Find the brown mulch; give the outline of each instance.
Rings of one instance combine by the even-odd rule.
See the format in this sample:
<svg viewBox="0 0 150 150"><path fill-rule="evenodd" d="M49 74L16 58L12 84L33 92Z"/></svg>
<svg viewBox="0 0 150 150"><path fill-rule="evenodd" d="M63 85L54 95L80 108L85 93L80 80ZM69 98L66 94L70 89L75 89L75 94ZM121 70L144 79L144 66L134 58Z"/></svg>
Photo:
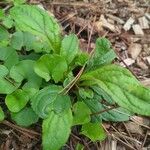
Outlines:
<svg viewBox="0 0 150 150"><path fill-rule="evenodd" d="M62 26L62 30L65 35L72 32L78 35L81 44L81 48L86 51L91 51L95 46L95 42L98 37L107 37L111 42L118 57L117 63L128 68L143 84L150 87L150 17L150 0L79 0L30 0L29 2L40 6L46 9L50 14L54 14ZM101 142L97 142L93 143L84 137L78 134L78 129L74 129L72 133L68 142L64 148L66 150L74 150L77 143L81 143L85 146L85 150L129 150L127 149L136 150L150 150L150 118L139 116L133 116L128 122L116 123L104 123L104 127L108 135L108 137L105 141ZM5 121L0 126L0 150L40 150L41 148L41 128L39 124L28 129L21 128L9 122ZM133 20L129 26L128 22L130 18ZM139 27L137 32L134 28L138 26Z"/></svg>

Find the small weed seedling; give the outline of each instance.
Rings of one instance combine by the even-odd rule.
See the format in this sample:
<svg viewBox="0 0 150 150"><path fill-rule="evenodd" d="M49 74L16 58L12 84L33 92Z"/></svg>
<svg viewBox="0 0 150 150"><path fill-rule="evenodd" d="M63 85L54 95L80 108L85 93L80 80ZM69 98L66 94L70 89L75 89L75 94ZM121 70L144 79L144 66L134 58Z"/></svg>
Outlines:
<svg viewBox="0 0 150 150"><path fill-rule="evenodd" d="M0 17L1 21L0 30L0 94L5 95L5 103L12 120L21 126L26 127L38 122L39 119L42 119L42 142L43 150L58 150L66 143L71 131L71 127L79 125L81 127L80 134L84 135L93 141L104 140L106 136L102 126L102 120L116 122L129 120L129 117L135 113L147 116L150 116L150 89L143 86L138 81L127 69L112 63L116 56L109 41L105 38L98 38L96 42L96 47L91 55L81 50L80 51L78 37L73 33L63 37L61 34L61 29L55 18L51 16L45 11L35 6L20 4L16 1L15 5L7 13L0 9ZM5 117L3 109L3 104L0 108L0 121L3 121Z"/></svg>

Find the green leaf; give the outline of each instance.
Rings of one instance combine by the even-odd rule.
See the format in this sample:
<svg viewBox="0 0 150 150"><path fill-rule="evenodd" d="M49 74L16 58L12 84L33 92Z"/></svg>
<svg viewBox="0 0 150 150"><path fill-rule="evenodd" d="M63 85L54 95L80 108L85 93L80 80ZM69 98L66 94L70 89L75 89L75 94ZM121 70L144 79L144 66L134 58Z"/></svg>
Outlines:
<svg viewBox="0 0 150 150"><path fill-rule="evenodd" d="M79 95L84 99L89 98L93 98L94 95L92 90L87 88L79 88Z"/></svg>
<svg viewBox="0 0 150 150"><path fill-rule="evenodd" d="M78 143L75 148L75 150L84 150L84 145L83 145L79 143Z"/></svg>
<svg viewBox="0 0 150 150"><path fill-rule="evenodd" d="M21 61L16 65L11 68L10 73L10 77L16 81L17 82L21 82L25 81L23 85L24 90L26 88L32 88L39 89L39 88L41 84L42 79L35 74L33 69L35 62L36 61L30 60L25 60Z"/></svg>
<svg viewBox="0 0 150 150"><path fill-rule="evenodd" d="M20 126L27 127L37 122L38 122L39 117L38 119L38 117L32 109L31 107L25 107L24 109L17 113L11 113L11 118Z"/></svg>
<svg viewBox="0 0 150 150"><path fill-rule="evenodd" d="M54 101L53 105L55 113L60 113L65 110L69 109L71 106L71 101L69 96L65 95L58 94Z"/></svg>
<svg viewBox="0 0 150 150"><path fill-rule="evenodd" d="M5 17L4 10L2 9L0 9L0 20L4 18Z"/></svg>
<svg viewBox="0 0 150 150"><path fill-rule="evenodd" d="M103 120L108 121L119 122L124 121L128 121L131 115L131 113L125 109L124 109L120 107L118 108L116 108L112 110L109 110L99 114L92 115L92 121L97 122L101 122ZM110 107L104 104L103 104L98 100L94 98L92 99L85 99L84 101L91 110L93 114L94 113L95 113L103 111L109 109L107 108L111 108Z"/></svg>
<svg viewBox="0 0 150 150"><path fill-rule="evenodd" d="M72 115L71 110L67 110L61 114L55 114L52 110L50 113L48 117L48 118L43 121L42 130L42 138L43 150L57 150L61 148L67 141L68 138L71 131L72 119Z"/></svg>
<svg viewBox="0 0 150 150"><path fill-rule="evenodd" d="M45 11L36 6L22 5L14 7L10 10L10 14L11 16L14 20L16 24L16 25L20 30L29 32L35 35L40 36L44 39L47 40L52 50L58 53L60 48L60 28L56 20Z"/></svg>
<svg viewBox="0 0 150 150"><path fill-rule="evenodd" d="M10 47L0 47L0 52L1 56L0 54L0 60L4 62L4 65L9 69L13 66L17 64L19 60L17 52L12 48Z"/></svg>
<svg viewBox="0 0 150 150"><path fill-rule="evenodd" d="M5 40L9 40L9 34L7 30L2 26L0 24L0 41Z"/></svg>
<svg viewBox="0 0 150 150"><path fill-rule="evenodd" d="M26 2L26 0L13 0L14 5L18 5L22 4Z"/></svg>
<svg viewBox="0 0 150 150"><path fill-rule="evenodd" d="M111 47L111 44L108 39L104 38L98 38L96 42L96 46L95 51L92 57L88 63L87 68L87 70L93 70L99 67L99 66L103 66L102 65L111 63L116 57L116 55L114 51Z"/></svg>
<svg viewBox="0 0 150 150"><path fill-rule="evenodd" d="M78 102L74 104L73 109L74 116L73 119L73 125L79 125L84 124L90 122L91 117L90 116L91 112L87 105L83 102Z"/></svg>
<svg viewBox="0 0 150 150"><path fill-rule="evenodd" d="M4 120L5 116L1 106L0 107L0 122Z"/></svg>
<svg viewBox="0 0 150 150"><path fill-rule="evenodd" d="M8 77L9 71L5 66L1 65L0 66L0 94L9 94L13 92L14 91L19 87L20 83L15 82L13 81L9 78Z"/></svg>
<svg viewBox="0 0 150 150"><path fill-rule="evenodd" d="M48 82L52 77L56 83L57 82L61 80L64 76L64 74L67 70L67 63L64 58L56 54L46 54L42 56L36 63L34 69L37 74L38 75L43 78Z"/></svg>
<svg viewBox="0 0 150 150"><path fill-rule="evenodd" d="M71 34L65 37L64 38L62 41L61 49L60 51L60 55L64 57L67 61L68 64L70 64L76 56L78 54L79 48L79 42L77 36L75 34Z"/></svg>
<svg viewBox="0 0 150 150"><path fill-rule="evenodd" d="M32 102L31 104L33 109L39 116L39 117L43 118L47 118L48 115L51 110L53 110L56 112L54 113L59 113L65 110L69 109L71 104L69 96L65 95L62 95L58 93L63 89L61 86L53 85L49 85L51 86L46 87L39 91L35 94L31 101Z"/></svg>
<svg viewBox="0 0 150 150"><path fill-rule="evenodd" d="M14 33L13 34L11 39L11 43L10 43L13 48L17 50L21 50L21 49L23 45L23 32L19 31L18 31Z"/></svg>
<svg viewBox="0 0 150 150"><path fill-rule="evenodd" d="M103 90L117 103L122 107L128 109L129 111L137 113L143 115L150 115L150 98L149 100L150 94L150 89L147 88L142 86L137 80L128 70L117 65L108 65L101 67L101 68L94 71L89 72L83 75L80 80L82 81L82 84L89 85L89 86L96 85L97 85Z"/></svg>
<svg viewBox="0 0 150 150"><path fill-rule="evenodd" d="M86 136L92 140L93 142L100 141L104 140L106 137L105 131L104 130L101 124L99 123L93 123L89 122L89 123L82 125L81 134L85 135Z"/></svg>
<svg viewBox="0 0 150 150"><path fill-rule="evenodd" d="M8 108L11 112L18 112L23 108L24 108L29 100L29 98L28 93L27 93L24 91L20 89L17 89L17 90L9 95L6 96L5 101L6 104Z"/></svg>
<svg viewBox="0 0 150 150"><path fill-rule="evenodd" d="M14 23L10 15L8 17L7 15L4 19L3 17L3 22L2 22L5 27L9 29L13 27Z"/></svg>

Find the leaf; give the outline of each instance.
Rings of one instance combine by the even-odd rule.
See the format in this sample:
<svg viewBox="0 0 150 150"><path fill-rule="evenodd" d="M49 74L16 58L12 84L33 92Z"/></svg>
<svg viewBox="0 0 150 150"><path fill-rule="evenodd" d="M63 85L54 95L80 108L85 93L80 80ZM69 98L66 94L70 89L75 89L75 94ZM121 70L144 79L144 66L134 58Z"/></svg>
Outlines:
<svg viewBox="0 0 150 150"><path fill-rule="evenodd" d="M111 47L111 43L105 38L98 38L96 42L96 46L95 51L92 57L88 63L87 68L87 70L93 70L99 67L99 66L103 66L102 65L111 63L116 57L116 55L114 51Z"/></svg>
<svg viewBox="0 0 150 150"><path fill-rule="evenodd" d="M79 42L77 36L75 34L71 34L65 37L64 38L62 41L61 49L60 51L60 55L64 57L67 61L68 64L70 64L76 56L78 54L79 48Z"/></svg>
<svg viewBox="0 0 150 150"><path fill-rule="evenodd" d="M20 126L28 127L29 126L37 122L38 122L39 117L38 119L38 117L32 109L31 107L25 107L24 109L17 113L11 113L11 118Z"/></svg>
<svg viewBox="0 0 150 150"><path fill-rule="evenodd" d="M58 53L60 48L60 28L57 22L54 18L53 16L49 16L49 14L45 11L39 8L39 7L27 5L22 5L14 7L10 10L10 14L13 19L14 20L17 27L22 31L26 31L38 36L39 36L48 41L50 47L53 51Z"/></svg>
<svg viewBox="0 0 150 150"><path fill-rule="evenodd" d="M90 116L91 112L87 105L83 102L78 102L74 104L73 109L74 116L73 117L73 125L79 125L84 124L90 122L91 117Z"/></svg>
<svg viewBox="0 0 150 150"><path fill-rule="evenodd" d="M7 30L2 26L0 24L0 41L5 40L9 40L9 34Z"/></svg>
<svg viewBox="0 0 150 150"><path fill-rule="evenodd" d="M20 89L17 89L17 90L9 95L7 95L5 99L5 103L10 111L13 112L18 112L23 108L24 108L29 100L29 98L28 93Z"/></svg>
<svg viewBox="0 0 150 150"><path fill-rule="evenodd" d="M23 85L22 84L23 88L23 89L27 88L25 89L32 88L39 89L39 88L41 84L42 79L35 74L33 69L35 62L36 61L30 60L23 60L21 61L16 65L11 68L10 73L10 77L16 81L17 82L21 82L25 81Z"/></svg>
<svg viewBox="0 0 150 150"><path fill-rule="evenodd" d="M124 109L120 107L118 108L116 108L112 110L109 110L99 114L92 115L92 121L97 122L101 122L102 120L109 121L117 122L128 121L132 113L131 113L125 109ZM97 100L93 98L94 99L85 99L84 101L91 110L93 114L94 113L95 113L103 111L108 109L110 107L104 104L100 103L101 102Z"/></svg>
<svg viewBox="0 0 150 150"><path fill-rule="evenodd" d="M84 99L89 98L93 98L94 95L92 90L87 88L79 88L79 95Z"/></svg>
<svg viewBox="0 0 150 150"><path fill-rule="evenodd" d="M2 22L5 27L9 29L13 27L14 23L11 17L9 16L11 15L7 16L4 18L3 17L3 22Z"/></svg>
<svg viewBox="0 0 150 150"><path fill-rule="evenodd" d="M53 105L55 113L60 113L64 111L65 110L69 109L71 106L71 101L69 96L65 95L57 94L57 96L54 101Z"/></svg>
<svg viewBox="0 0 150 150"><path fill-rule="evenodd" d="M26 0L13 0L14 5L20 5L26 2Z"/></svg>
<svg viewBox="0 0 150 150"><path fill-rule="evenodd" d="M84 145L83 145L79 143L78 142L75 148L75 150L84 150Z"/></svg>
<svg viewBox="0 0 150 150"><path fill-rule="evenodd" d="M49 85L51 86L46 87L41 90L37 92L31 100L31 104L33 109L39 117L43 118L47 118L49 113L52 110L56 112L54 113L59 113L65 110L67 110L69 109L71 104L70 99L67 95L62 95L58 93L63 89L61 86L53 85Z"/></svg>
<svg viewBox="0 0 150 150"><path fill-rule="evenodd" d="M4 18L5 17L4 10L2 9L0 9L0 20Z"/></svg>
<svg viewBox="0 0 150 150"><path fill-rule="evenodd" d="M67 63L64 58L56 54L46 54L42 56L36 63L34 69L37 75L38 75L43 78L48 82L52 77L56 83L57 82L61 80L64 76L64 74L67 70Z"/></svg>
<svg viewBox="0 0 150 150"><path fill-rule="evenodd" d="M18 31L14 33L13 34L11 39L11 43L10 43L13 48L17 50L21 50L21 49L23 45L24 40L23 42L24 38L23 40L24 37L23 36L23 32L19 31Z"/></svg>
<svg viewBox="0 0 150 150"><path fill-rule="evenodd" d="M59 115L54 113L55 112L51 111L47 119L44 120L42 126L42 140L43 150L57 150L61 148L67 141L68 138L71 131L72 119L72 114L70 109L66 111Z"/></svg>
<svg viewBox="0 0 150 150"><path fill-rule="evenodd" d="M1 106L0 107L0 122L4 120L5 116Z"/></svg>
<svg viewBox="0 0 150 150"><path fill-rule="evenodd" d="M16 90L20 85L20 83L15 82L10 79L7 77L9 73L9 71L5 66L1 65L0 66L0 94L9 94Z"/></svg>
<svg viewBox="0 0 150 150"><path fill-rule="evenodd" d="M80 80L85 83L81 83L83 84L91 86L91 84L93 85L97 85L103 90L117 103L122 107L125 108L130 111L136 113L143 115L150 115L150 98L149 100L150 94L150 89L147 88L142 86L132 74L126 69L116 65L106 65L94 71L89 72L83 75Z"/></svg>
<svg viewBox="0 0 150 150"><path fill-rule="evenodd" d="M12 66L17 64L19 60L17 52L12 48L10 47L0 47L0 52L1 56L0 54L0 60L3 61L5 66L6 66L9 70Z"/></svg>
<svg viewBox="0 0 150 150"><path fill-rule="evenodd" d="M89 122L89 123L82 125L81 134L85 135L86 136L92 140L93 142L100 141L104 140L106 137L105 131L104 130L101 124L99 123L93 123Z"/></svg>

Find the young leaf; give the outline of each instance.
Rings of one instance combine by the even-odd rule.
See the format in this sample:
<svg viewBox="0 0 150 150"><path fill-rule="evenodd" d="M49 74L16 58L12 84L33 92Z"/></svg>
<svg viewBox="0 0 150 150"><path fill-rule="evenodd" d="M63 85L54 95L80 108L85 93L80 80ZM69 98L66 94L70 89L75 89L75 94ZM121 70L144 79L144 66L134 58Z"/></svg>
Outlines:
<svg viewBox="0 0 150 150"><path fill-rule="evenodd" d="M83 102L78 102L74 104L73 109L74 116L73 117L73 125L79 125L84 124L90 122L91 117L90 116L91 112L87 105Z"/></svg>
<svg viewBox="0 0 150 150"><path fill-rule="evenodd" d="M4 62L4 65L9 69L13 66L17 64L19 60L17 52L12 48L10 47L0 47L0 52L1 56L0 54L0 60Z"/></svg>
<svg viewBox="0 0 150 150"><path fill-rule="evenodd" d="M54 113L59 113L69 109L71 104L70 99L67 95L60 95L59 93L62 89L62 87L55 85L51 85L47 87L46 87L35 94L36 95L32 98L31 102L32 102L31 104L33 109L39 116L39 117L43 118L47 118L50 111L53 110L56 112Z"/></svg>
<svg viewBox="0 0 150 150"><path fill-rule="evenodd" d="M62 41L61 49L60 51L60 55L64 57L67 61L68 64L70 64L76 56L78 54L79 48L79 42L77 36L75 34L71 34L65 37L64 38Z"/></svg>
<svg viewBox="0 0 150 150"><path fill-rule="evenodd" d="M92 140L93 142L100 141L104 140L106 137L105 131L104 130L101 124L99 123L93 123L89 122L89 123L82 125L81 134L85 135L86 136Z"/></svg>
<svg viewBox="0 0 150 150"><path fill-rule="evenodd" d="M60 114L55 114L52 110L49 114L48 118L43 121L42 128L42 141L43 149L46 150L57 150L61 148L64 145L68 138L71 131L72 119L72 114L70 109Z"/></svg>
<svg viewBox="0 0 150 150"><path fill-rule="evenodd" d="M20 126L27 127L37 122L39 118L38 117L32 109L31 107L25 107L24 109L17 113L11 113L11 118Z"/></svg>
<svg viewBox="0 0 150 150"><path fill-rule="evenodd" d="M97 85L102 89L117 103L122 107L128 109L129 111L137 113L143 115L150 115L150 98L149 100L150 94L150 89L147 88L142 86L137 80L128 70L117 65L106 65L94 71L89 72L85 74L81 77L81 81L84 82L83 84L91 86L91 84L93 85Z"/></svg>
<svg viewBox="0 0 150 150"><path fill-rule="evenodd" d="M1 106L0 107L0 122L4 120L5 116Z"/></svg>
<svg viewBox="0 0 150 150"><path fill-rule="evenodd" d="M49 44L52 50L58 53L60 48L60 28L56 20L45 11L36 6L22 5L14 7L10 10L10 14L11 16L14 20L16 24L16 25L20 30L29 32L35 35L40 36L49 42Z"/></svg>
<svg viewBox="0 0 150 150"><path fill-rule="evenodd" d="M11 80L7 77L9 73L9 71L5 66L1 65L0 66L0 94L9 94L16 90L20 85L20 83L15 82Z"/></svg>
<svg viewBox="0 0 150 150"><path fill-rule="evenodd" d="M62 57L56 54L46 54L42 56L36 63L34 69L37 75L38 75L43 78L48 82L52 77L56 83L57 82L61 80L64 76L64 74L67 70L67 64L66 60Z"/></svg>
<svg viewBox="0 0 150 150"><path fill-rule="evenodd" d="M23 88L32 88L39 89L39 88L41 84L42 79L35 74L33 69L35 62L36 61L30 60L24 60L22 61L21 61L16 65L11 68L10 73L10 77L16 81L17 82L21 82L26 81L24 85L23 84Z"/></svg>
<svg viewBox="0 0 150 150"><path fill-rule="evenodd" d="M98 38L96 42L96 46L95 51L92 57L88 63L87 68L87 70L93 70L97 68L102 65L111 63L114 58L116 58L116 55L114 51L111 47L111 43L105 38Z"/></svg>
<svg viewBox="0 0 150 150"><path fill-rule="evenodd" d="M11 112L18 112L23 108L24 108L29 100L29 98L28 93L27 93L24 91L20 89L17 89L17 90L9 95L6 96L5 101L6 104L8 108Z"/></svg>

